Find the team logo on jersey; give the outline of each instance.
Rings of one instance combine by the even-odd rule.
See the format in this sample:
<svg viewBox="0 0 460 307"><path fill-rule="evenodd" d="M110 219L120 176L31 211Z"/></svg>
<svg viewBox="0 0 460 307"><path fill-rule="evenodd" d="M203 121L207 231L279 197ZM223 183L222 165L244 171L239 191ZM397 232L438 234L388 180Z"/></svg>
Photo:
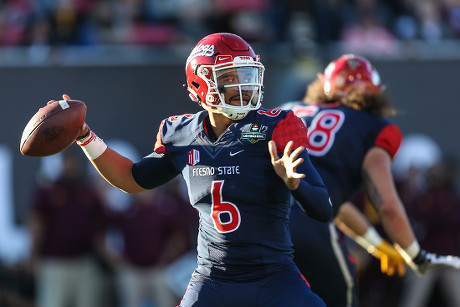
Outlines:
<svg viewBox="0 0 460 307"><path fill-rule="evenodd" d="M189 151L188 154L188 164L193 166L200 162L200 154L198 150L192 149L194 150Z"/></svg>
<svg viewBox="0 0 460 307"><path fill-rule="evenodd" d="M262 132L263 131L265 127L262 125L255 123L254 123L250 125L249 132L243 132L241 138L241 139L246 140L253 144L259 141L260 140L265 140L266 138L266 133Z"/></svg>

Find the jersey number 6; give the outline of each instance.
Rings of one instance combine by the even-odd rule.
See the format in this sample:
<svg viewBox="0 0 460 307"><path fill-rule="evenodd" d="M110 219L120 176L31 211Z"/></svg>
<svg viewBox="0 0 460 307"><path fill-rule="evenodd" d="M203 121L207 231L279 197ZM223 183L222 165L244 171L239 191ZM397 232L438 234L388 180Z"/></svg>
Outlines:
<svg viewBox="0 0 460 307"><path fill-rule="evenodd" d="M213 181L211 193L212 193L212 201L211 216L213 220L214 226L219 233L226 233L235 231L239 227L241 219L239 210L235 204L228 202L224 202L222 199L222 189L224 182L223 180L219 181Z"/></svg>

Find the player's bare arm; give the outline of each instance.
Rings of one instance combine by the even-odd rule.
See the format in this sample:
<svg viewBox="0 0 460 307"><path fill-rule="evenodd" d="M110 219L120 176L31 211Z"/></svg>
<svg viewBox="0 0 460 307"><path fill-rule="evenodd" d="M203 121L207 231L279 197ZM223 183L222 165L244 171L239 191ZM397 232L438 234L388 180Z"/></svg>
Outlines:
<svg viewBox="0 0 460 307"><path fill-rule="evenodd" d="M349 236L353 238L355 236L363 236L371 226L371 225L364 215L350 202L345 202L340 208L337 215L334 220L334 223L345 233Z"/></svg>
<svg viewBox="0 0 460 307"><path fill-rule="evenodd" d="M134 164L131 160L119 154L106 146L102 153L93 159L92 160L91 154L86 153L90 161L103 178L112 185L127 193L134 193L144 191L145 189L138 185L135 181L132 175L132 168ZM90 130L86 124L83 125L82 131L86 131L83 136Z"/></svg>
<svg viewBox="0 0 460 307"><path fill-rule="evenodd" d="M392 241L399 244L403 248L407 248L415 241L415 237L404 209L393 182L391 170L391 159L389 154L383 149L379 147L375 147L370 149L363 162L363 176L369 196L371 202L379 213L384 229Z"/></svg>
<svg viewBox="0 0 460 307"><path fill-rule="evenodd" d="M363 165L363 170L366 174L366 187L375 187L375 190L381 198L381 205L377 208L381 218L382 225L398 251L405 260L408 265L419 275L424 274L427 270L439 267L449 267L460 268L460 258L452 256L441 256L427 252L420 248L419 244L415 237L402 203L396 191L392 177L391 168L391 158L383 148L375 147L369 151L364 160ZM370 198L371 202L379 199L377 198Z"/></svg>
<svg viewBox="0 0 460 307"><path fill-rule="evenodd" d="M366 218L356 207L352 202L345 202L340 208L334 222L338 227L341 230L361 246L369 253L380 260L380 264L381 272L390 276L397 274L402 277L405 273L405 260L391 244L381 237L377 231L369 222Z"/></svg>
<svg viewBox="0 0 460 307"><path fill-rule="evenodd" d="M131 171L134 164L131 160L119 154L106 146L105 143L94 134L85 121L81 127L79 136L77 138L77 142L84 150L90 161L103 178L112 185L127 193L134 193L144 191L145 189L138 185L133 178ZM64 100L71 100L68 95L64 94L63 97ZM85 144L89 149L82 147L82 145L88 142L92 144Z"/></svg>
<svg viewBox="0 0 460 307"><path fill-rule="evenodd" d="M135 181L132 175L132 168L134 164L132 161L109 148L107 148L103 154L96 159L91 161L92 164L105 180L114 186L127 193L135 193L145 191L145 189L138 185Z"/></svg>

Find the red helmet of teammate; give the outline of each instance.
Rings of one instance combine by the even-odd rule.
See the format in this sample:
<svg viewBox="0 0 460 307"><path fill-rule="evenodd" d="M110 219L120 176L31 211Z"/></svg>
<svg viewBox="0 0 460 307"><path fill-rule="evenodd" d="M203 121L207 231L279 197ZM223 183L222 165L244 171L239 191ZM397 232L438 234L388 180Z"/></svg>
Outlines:
<svg viewBox="0 0 460 307"><path fill-rule="evenodd" d="M364 57L352 54L346 54L328 64L322 76L324 92L329 99L339 99L343 97L353 90L361 90L367 93L376 94L380 93L383 89L383 88L379 74L370 62Z"/></svg>
<svg viewBox="0 0 460 307"><path fill-rule="evenodd" d="M260 63L260 57L255 54L251 46L239 36L229 33L217 33L206 36L195 46L187 60L186 67L187 89L192 100L198 102L206 110L217 113L221 113L233 120L239 120L245 117L250 110L255 110L260 107L262 98L264 66Z"/></svg>

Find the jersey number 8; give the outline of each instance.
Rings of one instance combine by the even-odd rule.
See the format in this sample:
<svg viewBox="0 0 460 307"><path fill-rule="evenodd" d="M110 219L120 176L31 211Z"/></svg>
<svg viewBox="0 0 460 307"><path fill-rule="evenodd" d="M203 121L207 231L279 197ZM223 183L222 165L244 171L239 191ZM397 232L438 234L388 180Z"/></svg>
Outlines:
<svg viewBox="0 0 460 307"><path fill-rule="evenodd" d="M317 156L322 156L326 154L332 146L334 142L335 138L335 134L339 131L344 121L345 116L342 111L336 110L324 110L316 114L313 119L310 126L308 128L308 142L309 140L308 151L310 155Z"/></svg>

